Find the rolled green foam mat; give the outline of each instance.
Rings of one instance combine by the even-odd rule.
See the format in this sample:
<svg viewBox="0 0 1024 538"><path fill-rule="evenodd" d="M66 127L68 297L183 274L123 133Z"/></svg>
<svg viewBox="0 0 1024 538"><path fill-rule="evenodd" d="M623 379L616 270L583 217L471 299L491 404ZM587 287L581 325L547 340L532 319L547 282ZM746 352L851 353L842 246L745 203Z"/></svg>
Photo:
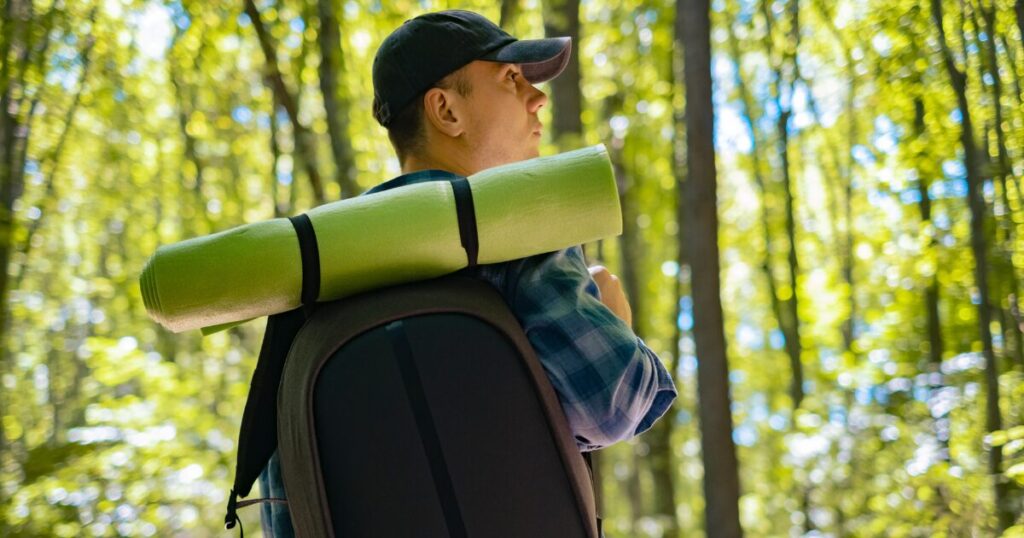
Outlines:
<svg viewBox="0 0 1024 538"><path fill-rule="evenodd" d="M199 328L206 335L255 318L301 307L302 265L297 231L287 218L277 218L159 247L145 264L139 281L147 314L174 333ZM467 255L461 244L455 200L450 182L428 181L321 205L306 212L315 230L322 279L317 301L328 301L387 286L441 276L468 266ZM622 220L616 184L605 146L599 145L550 156L531 159L485 170L468 177L475 210L480 264L503 262L561 249L622 233Z"/></svg>

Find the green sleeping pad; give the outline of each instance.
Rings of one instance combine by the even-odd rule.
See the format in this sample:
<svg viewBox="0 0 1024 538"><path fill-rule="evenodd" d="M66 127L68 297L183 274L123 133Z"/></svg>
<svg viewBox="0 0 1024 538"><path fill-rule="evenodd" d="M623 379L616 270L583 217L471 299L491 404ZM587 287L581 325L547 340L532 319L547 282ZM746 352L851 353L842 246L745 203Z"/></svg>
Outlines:
<svg viewBox="0 0 1024 538"><path fill-rule="evenodd" d="M139 281L148 315L174 333L199 328L206 335L255 318L291 310L301 306L302 264L297 232L288 218L277 218L159 247L144 267ZM391 285L443 276L468 266L467 253L462 246L452 183L432 180L321 205L306 212L315 233L321 273L318 301L328 301ZM475 212L480 264L503 262L560 249L620 234L623 227L617 189L606 149L599 145L555 155L526 160L485 170L468 177Z"/></svg>

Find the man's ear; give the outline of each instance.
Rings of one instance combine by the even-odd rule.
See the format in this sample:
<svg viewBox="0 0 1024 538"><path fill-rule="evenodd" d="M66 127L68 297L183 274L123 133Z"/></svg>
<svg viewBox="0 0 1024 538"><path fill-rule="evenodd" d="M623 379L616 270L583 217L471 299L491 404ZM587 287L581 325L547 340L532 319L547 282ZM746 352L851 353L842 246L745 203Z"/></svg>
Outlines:
<svg viewBox="0 0 1024 538"><path fill-rule="evenodd" d="M435 87L428 90L424 96L424 113L427 120L435 129L448 136L455 138L462 134L464 126L457 96L455 91Z"/></svg>

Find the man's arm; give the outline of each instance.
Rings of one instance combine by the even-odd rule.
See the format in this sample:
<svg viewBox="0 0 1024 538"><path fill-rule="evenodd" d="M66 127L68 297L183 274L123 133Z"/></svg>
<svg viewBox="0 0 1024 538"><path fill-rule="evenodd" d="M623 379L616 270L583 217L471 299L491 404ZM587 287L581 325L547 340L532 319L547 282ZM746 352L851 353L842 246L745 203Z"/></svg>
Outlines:
<svg viewBox="0 0 1024 538"><path fill-rule="evenodd" d="M598 449L640 434L648 429L663 415L677 395L673 381L660 360L618 315L601 302L599 288L587 267L580 246L530 257L511 263L505 284L510 307L519 320L557 394L580 449L584 451Z"/></svg>

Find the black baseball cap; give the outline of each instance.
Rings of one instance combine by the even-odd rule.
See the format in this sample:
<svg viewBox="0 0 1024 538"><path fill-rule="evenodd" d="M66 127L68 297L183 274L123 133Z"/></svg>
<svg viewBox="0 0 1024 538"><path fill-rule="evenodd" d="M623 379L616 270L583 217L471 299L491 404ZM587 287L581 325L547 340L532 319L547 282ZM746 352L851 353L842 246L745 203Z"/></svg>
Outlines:
<svg viewBox="0 0 1024 538"><path fill-rule="evenodd" d="M476 13L462 10L447 10L422 15L406 21L383 41L376 54L372 69L374 91L373 116L384 127L418 95L452 72L475 60L482 60L519 64L523 75L530 83L536 84L552 79L563 71L568 62L571 51L571 37L565 37L525 40L515 38L486 18Z"/></svg>

